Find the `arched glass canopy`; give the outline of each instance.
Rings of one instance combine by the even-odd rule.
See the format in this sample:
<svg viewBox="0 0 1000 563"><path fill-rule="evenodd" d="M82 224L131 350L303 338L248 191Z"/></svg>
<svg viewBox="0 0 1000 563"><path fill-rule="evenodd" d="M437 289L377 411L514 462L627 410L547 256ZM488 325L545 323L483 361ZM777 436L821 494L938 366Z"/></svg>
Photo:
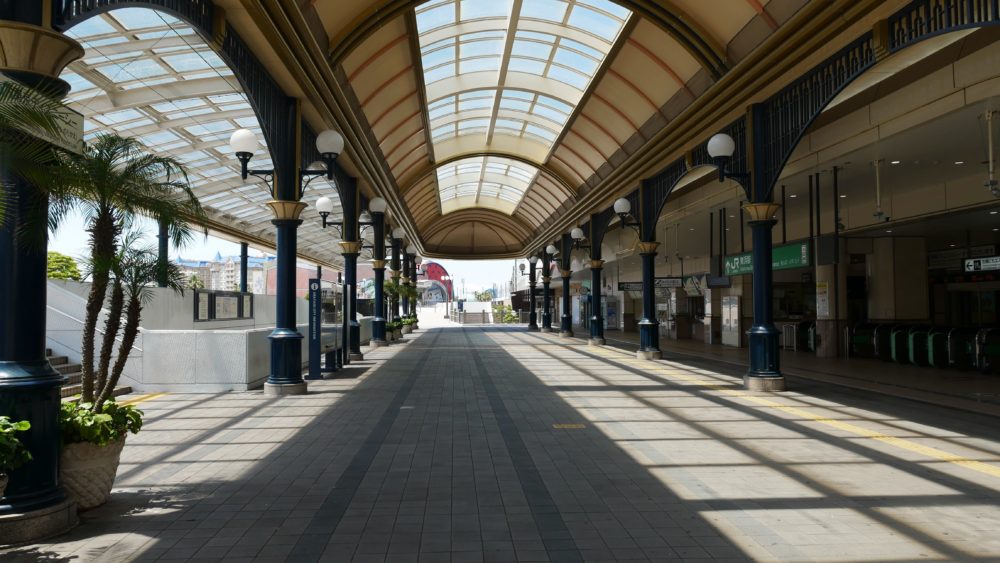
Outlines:
<svg viewBox="0 0 1000 563"><path fill-rule="evenodd" d="M491 156L462 159L437 169L437 177L443 213L470 207L486 207L512 214L539 172L537 168L506 158Z"/></svg>
<svg viewBox="0 0 1000 563"><path fill-rule="evenodd" d="M186 166L191 186L218 231L228 231L228 238L239 238L240 232L268 242L273 240L272 212L265 204L271 198L267 187L256 177L241 181L238 160L233 156L228 140L237 128L251 129L262 140L253 161L254 168L271 168L271 162L258 119L233 72L189 24L160 11L144 8L120 8L89 18L67 31L87 50L84 58L71 64L61 76L71 85L70 106L85 116L85 138L91 138L100 132L110 132L137 138L154 153L174 157ZM318 221L305 221L299 231L300 253L329 264L331 256L340 255L335 236L322 230ZM311 206L320 195L332 193L332 188L316 182L303 199ZM337 197L337 206L330 221L337 221L341 212Z"/></svg>
<svg viewBox="0 0 1000 563"><path fill-rule="evenodd" d="M547 0L535 1L431 0L415 9L431 138L436 160L441 161L472 152L514 154L530 162L545 163L569 120L632 13L608 0ZM521 190L522 178L493 176L473 183L448 181L447 172L439 168L438 174L442 213L470 206L488 207L511 214L537 175L537 170L530 171L531 181ZM472 162L459 161L464 164L484 168L501 160L481 157ZM507 161L509 170L526 170L532 167Z"/></svg>

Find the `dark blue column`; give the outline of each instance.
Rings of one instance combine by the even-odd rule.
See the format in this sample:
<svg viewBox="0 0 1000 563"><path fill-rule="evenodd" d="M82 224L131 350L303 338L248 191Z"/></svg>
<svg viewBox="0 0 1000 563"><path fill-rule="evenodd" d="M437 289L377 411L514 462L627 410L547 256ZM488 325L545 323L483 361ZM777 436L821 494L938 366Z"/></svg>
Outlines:
<svg viewBox="0 0 1000 563"><path fill-rule="evenodd" d="M402 267L403 275L402 279L403 285L409 286L412 282L411 255L404 253L402 259ZM404 296L402 299L402 304L403 316L409 317L411 313L410 306L410 301L408 297Z"/></svg>
<svg viewBox="0 0 1000 563"><path fill-rule="evenodd" d="M240 275L239 288L240 292L246 293L248 290L248 244L243 241L240 245ZM321 278L319 267L317 277Z"/></svg>
<svg viewBox="0 0 1000 563"><path fill-rule="evenodd" d="M400 275L401 271L400 256L402 240L394 237L391 240L391 248L390 265L392 278L398 287L400 283ZM400 307L400 300L398 294L392 297L390 306L393 316L393 321L398 321L401 316Z"/></svg>
<svg viewBox="0 0 1000 563"><path fill-rule="evenodd" d="M548 252L543 250L542 257L542 272L543 300L542 323L541 332L551 332L551 294L550 290L551 276L551 256Z"/></svg>
<svg viewBox="0 0 1000 563"><path fill-rule="evenodd" d="M562 278L562 294L561 299L562 303L561 310L560 336L564 336L568 337L573 336L573 332L570 293L570 279L572 272L568 269L564 269L560 271Z"/></svg>
<svg viewBox="0 0 1000 563"><path fill-rule="evenodd" d="M386 344L386 325L384 295L383 288L385 277L385 226L384 213L373 212L372 216L374 245L373 250L374 292L374 315L372 331L372 347L382 346Z"/></svg>
<svg viewBox="0 0 1000 563"><path fill-rule="evenodd" d="M276 306L276 327L269 336L271 343L271 372L266 383L271 386L293 386L288 388L272 388L271 392L284 394L288 392L299 393L305 391L305 384L302 378L302 365L301 352L303 335L297 331L296 320L297 229L301 222L297 217L305 205L297 202L276 202L272 205L278 218L272 221L276 228L277 241L276 290L275 300ZM297 212L290 214L277 208L297 207Z"/></svg>
<svg viewBox="0 0 1000 563"><path fill-rule="evenodd" d="M753 294L753 324L748 333L750 364L746 379L747 387L756 390L782 390L784 386L784 379L780 371L779 334L773 323L773 300L772 229L776 221L770 218L773 214L770 209L777 210L777 206L772 204L750 204L745 207L752 218L755 214L751 209L755 207L768 208L758 215L762 220L751 220L749 224L752 236Z"/></svg>
<svg viewBox="0 0 1000 563"><path fill-rule="evenodd" d="M540 329L537 323L537 317L535 295L536 297L536 263L529 261L529 324L528 326L529 330L536 331Z"/></svg>
<svg viewBox="0 0 1000 563"><path fill-rule="evenodd" d="M168 226L166 222L160 220L159 225L158 240L157 271L157 287L166 288L168 283L169 243L169 237Z"/></svg>
<svg viewBox="0 0 1000 563"><path fill-rule="evenodd" d="M349 336L349 352L351 361L364 360L360 350L360 325L357 320L356 306L357 302L357 259L362 242L340 242L343 249L344 269L344 282L348 287L348 300L350 309L347 321Z"/></svg>
<svg viewBox="0 0 1000 563"><path fill-rule="evenodd" d="M0 160L0 195L7 203L4 220L0 225L0 415L31 422L31 429L17 435L34 457L31 462L10 473L10 481L0 502L0 516L9 516L62 505L61 510L52 510L56 520L63 519L61 523L40 526L19 537L4 537L7 542L22 541L63 532L76 522L75 509L65 502L65 497L58 485L60 387L67 379L51 367L46 356L47 258L47 233L48 199L44 191L29 184L14 174L6 160ZM38 69L24 69L31 72L6 71L4 77L50 92L52 96L62 98L69 90L69 85L57 77L62 68L50 66L52 61L61 61L62 66L85 55L83 50L73 39L57 36L47 44L48 54L31 57L40 64ZM43 2L0 2L0 18L30 25L43 25ZM39 37L45 31L36 27ZM9 135L11 131L0 131L1 135ZM32 28L25 25L24 30L30 32Z"/></svg>
<svg viewBox="0 0 1000 563"><path fill-rule="evenodd" d="M655 274L655 259L658 242L641 242L640 247L642 268L643 318L639 321L640 337L640 349L637 356L648 359L660 358L662 354L659 348L659 324L656 319L654 278Z"/></svg>
<svg viewBox="0 0 1000 563"><path fill-rule="evenodd" d="M590 344L601 345L605 343L604 330L604 320L602 314L602 297L601 276L603 265L603 260L595 259L591 259L591 300L592 314L590 318Z"/></svg>

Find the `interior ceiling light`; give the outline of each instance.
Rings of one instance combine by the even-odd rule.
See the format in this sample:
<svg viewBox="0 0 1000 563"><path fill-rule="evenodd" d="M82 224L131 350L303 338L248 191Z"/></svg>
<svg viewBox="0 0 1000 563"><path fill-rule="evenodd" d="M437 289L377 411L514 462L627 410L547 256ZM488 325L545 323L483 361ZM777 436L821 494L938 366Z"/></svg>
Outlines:
<svg viewBox="0 0 1000 563"><path fill-rule="evenodd" d="M900 164L901 161L897 160L890 161L892 165L896 165Z"/></svg>
<svg viewBox="0 0 1000 563"><path fill-rule="evenodd" d="M959 165L963 165L964 163L964 161L955 161L955 163L953 164Z"/></svg>

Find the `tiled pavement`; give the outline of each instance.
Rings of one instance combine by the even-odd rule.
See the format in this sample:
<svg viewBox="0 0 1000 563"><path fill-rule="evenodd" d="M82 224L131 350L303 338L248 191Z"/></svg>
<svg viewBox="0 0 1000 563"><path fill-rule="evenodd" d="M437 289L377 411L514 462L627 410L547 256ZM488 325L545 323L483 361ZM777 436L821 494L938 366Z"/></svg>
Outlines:
<svg viewBox="0 0 1000 563"><path fill-rule="evenodd" d="M709 363L641 362L624 352L519 330L470 327L425 330L407 343L375 351L348 371L351 377L312 383L307 397L266 398L259 393L165 395L143 403L148 425L127 443L112 502L83 516L83 524L67 536L0 554L0 561L112 561L141 560L259 561L609 561L744 560L823 561L1000 560L1000 439L996 419L817 385L778 395L754 395L742 391L730 368Z"/></svg>

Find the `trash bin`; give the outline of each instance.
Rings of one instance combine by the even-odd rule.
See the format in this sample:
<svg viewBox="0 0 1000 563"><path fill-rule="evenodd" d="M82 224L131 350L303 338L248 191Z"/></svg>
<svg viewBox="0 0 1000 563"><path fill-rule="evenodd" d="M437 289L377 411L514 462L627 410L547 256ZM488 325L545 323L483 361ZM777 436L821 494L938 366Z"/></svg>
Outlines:
<svg viewBox="0 0 1000 563"><path fill-rule="evenodd" d="M966 327L964 328L954 328L949 331L947 340L948 352L948 363L949 367L966 370L975 369L977 361L976 352L976 339L979 329Z"/></svg>

